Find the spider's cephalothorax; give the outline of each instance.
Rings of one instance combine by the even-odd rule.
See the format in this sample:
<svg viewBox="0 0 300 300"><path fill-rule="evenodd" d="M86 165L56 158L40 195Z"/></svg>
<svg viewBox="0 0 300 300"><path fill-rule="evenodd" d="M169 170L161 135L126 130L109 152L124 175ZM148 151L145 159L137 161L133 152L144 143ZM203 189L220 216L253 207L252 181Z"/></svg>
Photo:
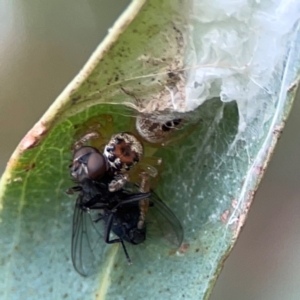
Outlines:
<svg viewBox="0 0 300 300"><path fill-rule="evenodd" d="M128 176L127 172L131 169L132 166L139 162L143 154L143 147L141 143L132 135L128 133L119 133L112 136L110 140L106 146L105 146L103 154L106 158L111 170L114 174L114 179L109 185L109 191L115 191L123 187L128 180Z"/></svg>
<svg viewBox="0 0 300 300"><path fill-rule="evenodd" d="M128 133L119 133L112 136L110 140L106 146L104 150L104 155L106 156L111 167L116 170L121 172L125 172L129 170L135 163L139 162L143 153L143 148L141 143L132 135Z"/></svg>

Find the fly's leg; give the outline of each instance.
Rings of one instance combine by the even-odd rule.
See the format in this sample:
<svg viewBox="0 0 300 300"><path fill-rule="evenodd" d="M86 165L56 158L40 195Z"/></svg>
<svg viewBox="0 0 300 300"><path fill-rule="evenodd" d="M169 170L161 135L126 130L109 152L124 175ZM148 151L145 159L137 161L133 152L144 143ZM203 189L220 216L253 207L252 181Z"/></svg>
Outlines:
<svg viewBox="0 0 300 300"><path fill-rule="evenodd" d="M107 224L105 231L105 242L109 244L120 243L121 243L123 250L127 260L128 264L131 264L132 262L129 256L125 245L123 239L119 238L111 240L110 239L110 234L112 229L113 217L114 216L112 212L108 217Z"/></svg>
<svg viewBox="0 0 300 300"><path fill-rule="evenodd" d="M100 217L92 221L95 223L99 222L99 221L103 220L104 216L102 214Z"/></svg>
<svg viewBox="0 0 300 300"><path fill-rule="evenodd" d="M149 198L151 194L150 192L148 193L143 193L135 194L131 196L126 200L124 200L116 205L112 210L114 212L120 207L137 202L138 202L146 198Z"/></svg>
<svg viewBox="0 0 300 300"><path fill-rule="evenodd" d="M101 199L101 195L97 194L85 203L81 203L81 208L84 210L97 210L105 208L108 206L108 203L103 203L98 200Z"/></svg>
<svg viewBox="0 0 300 300"><path fill-rule="evenodd" d="M110 239L110 235L112 228L114 214L112 213L111 213L108 218L105 230L104 239L105 237L105 242L109 244L120 243L121 241L121 239L119 238L111 240Z"/></svg>
<svg viewBox="0 0 300 300"><path fill-rule="evenodd" d="M80 192L82 189L83 188L79 186L76 186L72 187L66 190L66 194L72 195L76 192Z"/></svg>
<svg viewBox="0 0 300 300"><path fill-rule="evenodd" d="M124 243L123 239L121 239L120 242L122 246L123 250L127 260L128 264L132 264L132 262L130 258Z"/></svg>

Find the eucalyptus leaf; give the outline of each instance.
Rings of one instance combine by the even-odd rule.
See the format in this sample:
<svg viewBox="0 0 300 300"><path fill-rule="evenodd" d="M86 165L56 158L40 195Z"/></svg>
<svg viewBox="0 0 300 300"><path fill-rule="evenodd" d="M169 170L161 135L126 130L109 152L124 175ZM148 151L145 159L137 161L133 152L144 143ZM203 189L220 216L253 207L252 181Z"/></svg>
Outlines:
<svg viewBox="0 0 300 300"><path fill-rule="evenodd" d="M250 6L237 1L227 5L215 1L205 7L205 1L150 0L146 1L133 1L78 75L66 88L40 120L24 138L13 154L1 179L1 274L0 289L4 299L183 299L203 299L207 298L226 258L233 246L244 223L256 190L294 99L300 62L299 39L299 4L290 1L284 5L279 0L275 8L269 3L262 5L253 2ZM105 130L113 132L132 131L135 118L141 114L154 118L167 119L179 115L187 124L191 121L193 129L181 139L166 147L153 147L148 154L162 159L164 164L156 191L171 208L182 223L184 230L184 242L178 253L172 253L155 244L134 246L133 265L127 266L121 247L114 245L108 247L97 275L85 278L76 273L72 265L70 251L74 197L65 195L65 190L71 186L68 169L77 132L92 117L97 117ZM287 21L274 30L271 16ZM263 51L275 39L278 46L267 53ZM105 120L107 115L111 118L108 125ZM253 25L246 36L249 24Z"/></svg>

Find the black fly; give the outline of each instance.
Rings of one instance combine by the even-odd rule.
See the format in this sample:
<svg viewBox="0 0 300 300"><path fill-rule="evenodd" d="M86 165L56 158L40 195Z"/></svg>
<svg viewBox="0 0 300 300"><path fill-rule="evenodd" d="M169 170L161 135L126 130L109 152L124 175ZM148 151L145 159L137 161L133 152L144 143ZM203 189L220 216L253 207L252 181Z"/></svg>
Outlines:
<svg viewBox="0 0 300 300"><path fill-rule="evenodd" d="M131 263L131 259L128 253L124 242L134 245L142 244L146 239L147 230L150 225L155 226L159 231L161 237L177 248L181 245L183 237L183 230L179 221L173 213L158 197L154 192L147 190L145 179L139 188L133 184L128 183L122 188L113 192L109 191L109 185L114 175L109 172L106 158L95 148L86 146L79 149L74 153L72 165L70 167L72 177L78 185L69 189L69 193L75 192L79 193L75 206L73 218L72 245L72 260L74 267L81 275L86 276L96 271L106 249L104 242L108 244L119 243L121 244L128 263Z"/></svg>

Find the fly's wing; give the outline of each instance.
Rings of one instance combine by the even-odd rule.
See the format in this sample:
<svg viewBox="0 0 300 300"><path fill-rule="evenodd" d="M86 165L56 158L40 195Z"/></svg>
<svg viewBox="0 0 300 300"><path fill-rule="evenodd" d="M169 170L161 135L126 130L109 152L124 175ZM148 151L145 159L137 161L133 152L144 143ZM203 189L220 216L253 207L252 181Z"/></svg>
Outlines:
<svg viewBox="0 0 300 300"><path fill-rule="evenodd" d="M157 194L151 191L150 201L153 205L149 207L146 217L147 235L152 239L163 239L164 243L168 242L167 243L170 248L178 249L182 243L183 239L183 230L182 226L180 222L172 211L157 195Z"/></svg>
<svg viewBox="0 0 300 300"><path fill-rule="evenodd" d="M182 243L183 239L183 229L181 223L172 211L158 196L152 189L151 191L151 196L148 198L153 205L149 207L146 216L146 220L147 234L146 241L151 240L148 242L161 242L165 244L168 248L178 249ZM123 190L123 191L131 194L136 194L140 193L139 186L135 184L128 182ZM154 240L160 240L158 241L152 241Z"/></svg>
<svg viewBox="0 0 300 300"><path fill-rule="evenodd" d="M140 200L144 200L148 199L150 205L145 215L146 235L146 239L143 243L136 245L127 242L125 245L129 256L136 269L142 269L144 270L148 268L150 261L160 259L163 257L168 258L178 250L182 243L183 239L183 229L180 222L170 208L151 190L151 195ZM136 193L132 195L138 195L139 188L131 186L132 192ZM126 264L126 258L121 256L119 260Z"/></svg>
<svg viewBox="0 0 300 300"><path fill-rule="evenodd" d="M106 247L106 242L105 244L103 235L104 231L104 223L102 219L101 221L100 214L95 210L84 210L79 206L83 201L83 195L80 193L76 201L73 218L72 241L71 253L73 265L77 272L83 276L87 276L92 274L96 271L103 254Z"/></svg>

